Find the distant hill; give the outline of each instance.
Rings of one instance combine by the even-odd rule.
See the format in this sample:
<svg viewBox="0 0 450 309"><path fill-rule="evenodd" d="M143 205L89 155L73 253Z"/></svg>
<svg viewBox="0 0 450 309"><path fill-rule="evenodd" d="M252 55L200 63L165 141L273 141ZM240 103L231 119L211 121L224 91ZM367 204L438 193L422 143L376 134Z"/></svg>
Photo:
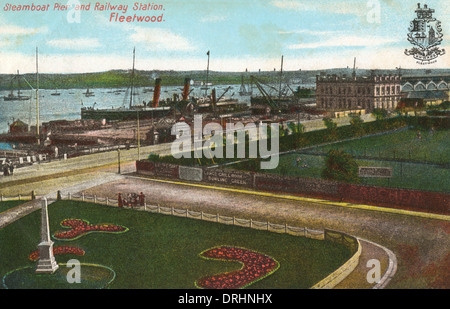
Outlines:
<svg viewBox="0 0 450 309"><path fill-rule="evenodd" d="M105 72L76 74L39 74L40 89L59 89L82 88L118 88L129 87L131 83L131 70L113 70ZM151 71L135 70L134 86L149 87L154 85L154 79L158 77L162 79L162 86L183 85L185 77L195 80L205 81L206 77L206 70L188 71L161 71L155 70ZM245 83L249 83L250 76L253 75L260 81L264 83L278 83L280 79L280 71L238 72L224 72L210 71L208 80L215 84L240 84L243 75ZM303 84L314 84L316 75L323 73L328 74L345 74L350 75L352 72L352 68L333 68L335 69L317 70L312 70L284 71L282 77L285 82L294 84L296 86ZM412 75L437 75L450 74L450 69L434 69L430 70L422 69L401 69L401 74L405 76ZM0 74L0 90L17 89L17 85L16 76L12 74ZM21 89L30 89L30 86L36 88L36 74L22 74L20 83ZM391 74L398 73L398 70L373 70L375 74ZM357 75L366 75L370 74L372 70L362 69L357 69ZM10 81L14 81L13 85Z"/></svg>

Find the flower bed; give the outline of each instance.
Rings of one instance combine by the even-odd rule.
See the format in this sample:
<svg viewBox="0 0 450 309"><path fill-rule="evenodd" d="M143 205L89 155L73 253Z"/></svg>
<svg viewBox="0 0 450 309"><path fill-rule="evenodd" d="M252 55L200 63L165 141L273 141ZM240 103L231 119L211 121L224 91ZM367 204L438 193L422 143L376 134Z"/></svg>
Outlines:
<svg viewBox="0 0 450 309"><path fill-rule="evenodd" d="M240 270L204 277L200 279L195 283L197 287L208 289L236 289L246 287L268 276L274 272L279 268L279 263L274 259L261 253L242 248L230 247L214 247L216 248L208 249L200 254L203 258L210 259L228 261L235 261L240 262L244 265Z"/></svg>
<svg viewBox="0 0 450 309"><path fill-rule="evenodd" d="M70 254L74 255L81 256L85 255L85 250L82 249L77 247L69 246L56 246L54 247L53 248L53 254L56 255L61 255ZM35 250L29 255L28 259L33 262L38 260L39 258L39 250Z"/></svg>
<svg viewBox="0 0 450 309"><path fill-rule="evenodd" d="M66 219L61 222L61 226L64 227L70 228L69 230L56 232L53 236L55 239L62 240L73 240L78 238L88 233L93 232L101 232L118 233L122 233L128 231L128 228L123 226L111 224L107 224L103 223L94 225L85 220L77 219Z"/></svg>

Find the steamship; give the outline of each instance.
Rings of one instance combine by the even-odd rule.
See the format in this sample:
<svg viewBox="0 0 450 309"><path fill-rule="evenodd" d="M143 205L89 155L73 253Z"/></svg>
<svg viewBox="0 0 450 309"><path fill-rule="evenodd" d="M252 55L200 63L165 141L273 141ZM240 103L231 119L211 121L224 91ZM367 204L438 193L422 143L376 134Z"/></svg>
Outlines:
<svg viewBox="0 0 450 309"><path fill-rule="evenodd" d="M126 120L147 119L162 118L167 116L171 110L171 106L159 106L160 102L159 101L161 89L161 79L157 78L155 81L155 86L153 96L153 101L139 105L133 105L134 86L133 83L134 82L135 60L135 50L133 50L133 65L131 81L130 103L128 107L123 107L107 109L94 109L94 107L83 107L81 110L81 119L105 120L109 121L120 120L118 121Z"/></svg>
<svg viewBox="0 0 450 309"><path fill-rule="evenodd" d="M155 87L152 101L146 104L138 105L134 105L132 102L132 98L130 98L130 104L128 107L124 107L105 109L95 109L92 107L83 107L81 110L81 119L88 119L113 121L116 120L122 121L123 120L149 119L162 118L167 116L171 110L171 106L159 106L159 101L161 86L161 79L157 78L155 83Z"/></svg>

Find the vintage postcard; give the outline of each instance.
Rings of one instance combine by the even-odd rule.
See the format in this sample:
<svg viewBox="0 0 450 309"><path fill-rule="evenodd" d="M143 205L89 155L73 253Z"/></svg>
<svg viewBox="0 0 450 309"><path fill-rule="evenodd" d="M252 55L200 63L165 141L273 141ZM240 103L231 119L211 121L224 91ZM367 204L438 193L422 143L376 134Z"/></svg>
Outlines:
<svg viewBox="0 0 450 309"><path fill-rule="evenodd" d="M450 287L450 105L449 6L445 1L345 0L330 1L284 0L161 0L143 2L127 0L3 0L0 15L0 289L137 289L166 291L170 303L209 306L224 304L281 304L293 291L315 289L446 289Z"/></svg>

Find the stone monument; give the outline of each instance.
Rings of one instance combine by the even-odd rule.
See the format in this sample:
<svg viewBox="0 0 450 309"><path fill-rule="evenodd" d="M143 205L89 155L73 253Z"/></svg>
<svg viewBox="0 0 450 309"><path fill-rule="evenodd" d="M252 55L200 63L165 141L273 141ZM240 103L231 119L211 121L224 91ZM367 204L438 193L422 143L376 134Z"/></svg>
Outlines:
<svg viewBox="0 0 450 309"><path fill-rule="evenodd" d="M41 216L41 241L38 245L39 253L39 259L37 263L36 273L54 273L59 267L54 257L53 252L53 241L51 241L50 237L47 199L44 197L42 201Z"/></svg>

